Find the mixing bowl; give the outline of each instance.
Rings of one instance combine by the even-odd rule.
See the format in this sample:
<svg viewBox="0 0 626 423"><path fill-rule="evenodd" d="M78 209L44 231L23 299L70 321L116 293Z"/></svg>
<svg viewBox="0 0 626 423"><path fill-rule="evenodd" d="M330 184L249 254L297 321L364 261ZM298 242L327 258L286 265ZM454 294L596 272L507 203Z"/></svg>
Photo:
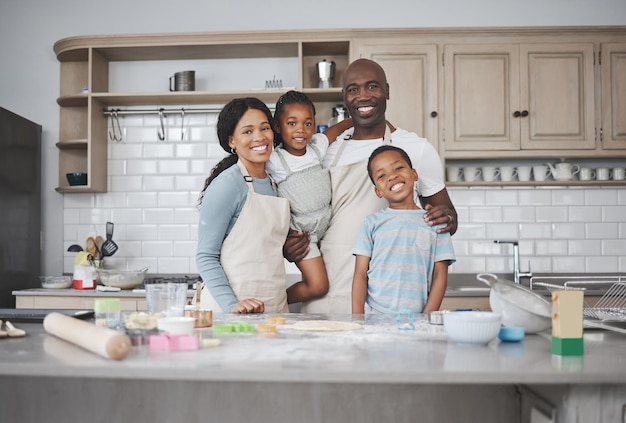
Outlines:
<svg viewBox="0 0 626 423"><path fill-rule="evenodd" d="M122 289L132 289L141 285L146 275L147 269L137 270L127 270L105 269L97 269L97 274L98 272L100 282L105 286L114 287Z"/></svg>
<svg viewBox="0 0 626 423"><path fill-rule="evenodd" d="M499 313L483 311L460 311L456 312L451 312L443 314L443 322L448 338L452 341L465 344L485 344L495 339L499 332L501 325L501 316Z"/></svg>
<svg viewBox="0 0 626 423"><path fill-rule="evenodd" d="M72 278L69 276L39 276L43 288L54 289L64 289L72 287Z"/></svg>
<svg viewBox="0 0 626 423"><path fill-rule="evenodd" d="M540 295L534 292L522 285L503 280L492 274L478 274L477 279L487 284L491 287L489 300L492 311L502 314L502 323L504 326L511 327L519 326L524 328L526 333L536 333L548 329L551 325L551 304Z"/></svg>

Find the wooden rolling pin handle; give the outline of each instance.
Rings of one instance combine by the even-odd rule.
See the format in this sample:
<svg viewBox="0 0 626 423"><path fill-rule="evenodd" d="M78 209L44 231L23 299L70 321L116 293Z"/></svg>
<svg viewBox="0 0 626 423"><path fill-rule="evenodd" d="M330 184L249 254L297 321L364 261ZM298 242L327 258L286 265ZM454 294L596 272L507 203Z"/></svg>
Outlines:
<svg viewBox="0 0 626 423"><path fill-rule="evenodd" d="M45 330L49 333L108 359L121 360L131 351L131 340L127 335L104 327L95 326L94 324L58 313L54 312L46 316L43 323Z"/></svg>

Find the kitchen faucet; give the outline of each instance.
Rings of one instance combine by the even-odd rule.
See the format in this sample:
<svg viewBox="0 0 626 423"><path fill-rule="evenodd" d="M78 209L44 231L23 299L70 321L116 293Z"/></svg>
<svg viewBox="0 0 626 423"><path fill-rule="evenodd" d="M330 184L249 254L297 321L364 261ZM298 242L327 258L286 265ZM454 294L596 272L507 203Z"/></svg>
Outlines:
<svg viewBox="0 0 626 423"><path fill-rule="evenodd" d="M494 240L494 243L503 244L513 244L514 272L514 282L519 285L521 277L528 277L528 278L532 277L532 273L530 267L530 260L529 263L529 267L527 272L521 272L520 267L520 261L519 244L517 240Z"/></svg>

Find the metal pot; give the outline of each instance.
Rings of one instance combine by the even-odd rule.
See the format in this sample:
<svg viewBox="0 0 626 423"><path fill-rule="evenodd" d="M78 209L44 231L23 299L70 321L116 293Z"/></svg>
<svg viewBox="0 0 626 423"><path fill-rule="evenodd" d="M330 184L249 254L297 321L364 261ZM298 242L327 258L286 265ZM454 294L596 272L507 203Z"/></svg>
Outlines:
<svg viewBox="0 0 626 423"><path fill-rule="evenodd" d="M520 326L524 327L526 333L535 333L548 329L551 325L551 303L538 294L519 284L515 284L509 281L503 280L492 274L477 274L477 280L485 283L491 287L489 300L492 311L502 314L502 325L509 327Z"/></svg>

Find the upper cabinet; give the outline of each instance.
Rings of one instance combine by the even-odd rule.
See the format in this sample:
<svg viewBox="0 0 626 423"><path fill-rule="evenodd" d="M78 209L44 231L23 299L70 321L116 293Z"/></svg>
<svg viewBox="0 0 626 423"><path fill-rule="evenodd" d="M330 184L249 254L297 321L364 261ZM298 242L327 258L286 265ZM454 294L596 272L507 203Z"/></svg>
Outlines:
<svg viewBox="0 0 626 423"><path fill-rule="evenodd" d="M595 148L594 60L592 43L539 43L533 44L456 44L444 46L445 146L446 151L471 151L570 150Z"/></svg>
<svg viewBox="0 0 626 423"><path fill-rule="evenodd" d="M608 43L602 45L601 54L602 82L602 144L604 149L626 149L626 43Z"/></svg>
<svg viewBox="0 0 626 423"><path fill-rule="evenodd" d="M390 99L387 104L387 118L390 123L397 127L414 132L427 139L437 148L439 139L438 132L439 113L438 100L438 88L437 44L422 44L408 38L389 40L372 39L356 40L354 49L356 58L362 57L372 59L381 65L385 71L390 88Z"/></svg>

